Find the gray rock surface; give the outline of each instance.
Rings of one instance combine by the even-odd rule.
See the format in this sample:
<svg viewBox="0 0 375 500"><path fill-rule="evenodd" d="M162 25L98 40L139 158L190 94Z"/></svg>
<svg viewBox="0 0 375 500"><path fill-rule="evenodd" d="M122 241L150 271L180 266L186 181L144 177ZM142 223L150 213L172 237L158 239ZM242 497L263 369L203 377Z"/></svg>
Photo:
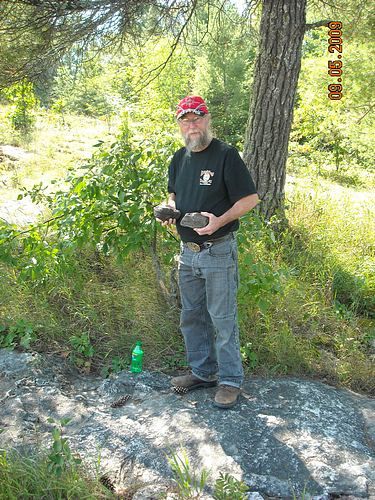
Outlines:
<svg viewBox="0 0 375 500"><path fill-rule="evenodd" d="M181 396L171 392L167 375L155 372L146 372L136 375L124 371L108 379L80 375L64 358L0 350L0 409L1 447L8 449L12 447L50 446L52 425L46 420L50 417L58 420L68 416L73 420L63 429L72 449L79 453L87 467L94 468L99 456L102 469L119 489L136 485L135 500L157 498L157 492L166 492L174 498L171 484L173 477L167 457L186 450L192 470L199 474L203 468L210 471L205 498L211 498L212 487L220 472L227 473L246 482L250 488L249 498L312 498L323 500L333 498L375 498L375 400L314 381L291 378L246 380L239 404L231 410L221 410L212 405L215 389L203 389ZM127 394L131 397L123 406L113 408L110 404Z"/></svg>

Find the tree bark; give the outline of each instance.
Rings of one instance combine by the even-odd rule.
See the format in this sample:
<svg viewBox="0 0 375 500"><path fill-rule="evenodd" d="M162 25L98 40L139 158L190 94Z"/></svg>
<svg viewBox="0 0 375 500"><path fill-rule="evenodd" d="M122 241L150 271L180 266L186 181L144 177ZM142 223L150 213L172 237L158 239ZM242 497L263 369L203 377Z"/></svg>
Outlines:
<svg viewBox="0 0 375 500"><path fill-rule="evenodd" d="M276 213L283 215L283 207L288 143L293 115L293 110L301 62L301 51L305 25L306 0L263 0L263 5L260 29L260 39L250 106L249 120L245 137L244 160L250 170L262 202L259 207L261 214L268 220Z"/></svg>

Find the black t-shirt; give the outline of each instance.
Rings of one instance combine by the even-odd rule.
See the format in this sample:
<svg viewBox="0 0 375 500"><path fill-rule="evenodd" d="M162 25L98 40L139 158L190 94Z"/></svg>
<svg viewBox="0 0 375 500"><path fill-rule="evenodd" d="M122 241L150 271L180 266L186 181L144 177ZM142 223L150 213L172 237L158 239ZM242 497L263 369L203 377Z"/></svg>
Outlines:
<svg viewBox="0 0 375 500"><path fill-rule="evenodd" d="M181 211L181 219L185 213L206 211L219 217L228 210L240 199L257 192L253 181L247 168L236 149L217 139L213 139L208 147L200 152L188 152L184 146L174 154L169 169L168 192L176 194L176 208ZM200 243L209 239L218 238L238 229L239 223L238 219L222 227L210 236L205 235L200 236L192 229L181 226L177 220L177 230L182 240Z"/></svg>

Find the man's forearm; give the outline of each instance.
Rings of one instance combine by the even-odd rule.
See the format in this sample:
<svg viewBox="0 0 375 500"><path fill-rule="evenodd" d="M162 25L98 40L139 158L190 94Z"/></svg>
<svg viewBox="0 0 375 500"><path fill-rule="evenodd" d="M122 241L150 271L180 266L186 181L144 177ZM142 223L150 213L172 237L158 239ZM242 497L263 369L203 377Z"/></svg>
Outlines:
<svg viewBox="0 0 375 500"><path fill-rule="evenodd" d="M239 218L244 215L256 206L260 202L259 198L257 194L253 194L240 199L226 212L219 217L218 218L220 222L221 227Z"/></svg>

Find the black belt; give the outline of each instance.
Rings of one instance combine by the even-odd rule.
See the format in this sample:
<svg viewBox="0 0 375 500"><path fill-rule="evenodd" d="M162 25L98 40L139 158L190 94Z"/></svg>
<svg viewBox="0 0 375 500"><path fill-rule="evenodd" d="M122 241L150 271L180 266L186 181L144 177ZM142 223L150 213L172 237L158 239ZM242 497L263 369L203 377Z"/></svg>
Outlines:
<svg viewBox="0 0 375 500"><path fill-rule="evenodd" d="M183 242L184 245L192 251L197 253L214 245L214 244L222 242L226 240L234 238L233 237L233 233L230 233L226 235L215 239L206 241L200 244L195 242Z"/></svg>

